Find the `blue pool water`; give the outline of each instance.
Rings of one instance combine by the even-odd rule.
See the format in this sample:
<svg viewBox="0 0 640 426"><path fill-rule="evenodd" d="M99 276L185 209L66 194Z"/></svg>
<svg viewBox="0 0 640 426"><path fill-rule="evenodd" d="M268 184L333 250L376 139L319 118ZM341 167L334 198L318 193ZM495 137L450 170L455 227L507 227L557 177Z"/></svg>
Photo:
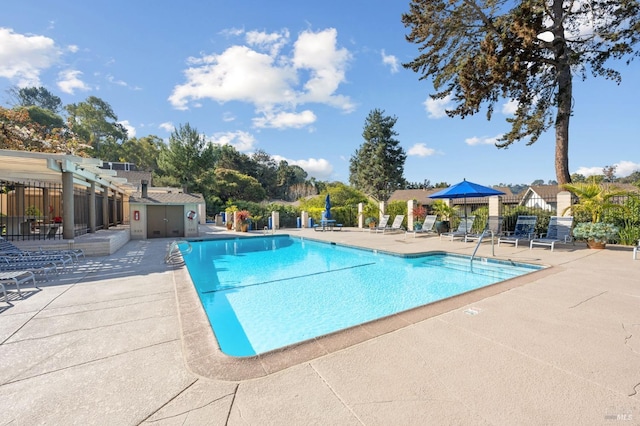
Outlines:
<svg viewBox="0 0 640 426"><path fill-rule="evenodd" d="M539 266L477 259L471 264L468 257L441 253L421 256L404 257L285 236L264 237L192 242L190 252L182 246L184 260L209 319L222 351L230 356L251 356L377 319L537 270Z"/></svg>

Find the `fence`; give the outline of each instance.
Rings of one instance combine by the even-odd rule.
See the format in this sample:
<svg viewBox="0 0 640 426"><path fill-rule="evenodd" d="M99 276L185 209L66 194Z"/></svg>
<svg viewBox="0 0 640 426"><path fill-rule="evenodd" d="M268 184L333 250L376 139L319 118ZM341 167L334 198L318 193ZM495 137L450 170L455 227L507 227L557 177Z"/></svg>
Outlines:
<svg viewBox="0 0 640 426"><path fill-rule="evenodd" d="M91 200L90 188L74 186L73 197L74 223L63 223L63 206L62 185L55 183L26 181L22 182L12 181L0 181L0 230L2 237L8 240L27 240L62 239L64 226L69 226L73 227L75 237L90 232L90 213L89 204ZM109 197L109 224L123 223L123 206L122 197L115 201ZM95 197L96 229L102 229L104 221L102 205L106 201L99 191Z"/></svg>

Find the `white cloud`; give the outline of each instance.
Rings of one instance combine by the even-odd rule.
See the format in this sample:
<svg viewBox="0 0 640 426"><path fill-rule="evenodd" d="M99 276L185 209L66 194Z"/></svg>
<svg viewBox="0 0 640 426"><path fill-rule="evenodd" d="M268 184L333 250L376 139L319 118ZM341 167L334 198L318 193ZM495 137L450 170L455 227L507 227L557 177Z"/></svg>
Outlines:
<svg viewBox="0 0 640 426"><path fill-rule="evenodd" d="M230 122L235 120L236 118L234 114L230 112L224 112L222 118L224 122Z"/></svg>
<svg viewBox="0 0 640 426"><path fill-rule="evenodd" d="M274 114L272 113L265 113L263 117L257 117L253 119L254 126L258 128L274 128L278 129L293 128L301 128L315 122L317 117L311 110L306 110L299 113L282 112Z"/></svg>
<svg viewBox="0 0 640 426"><path fill-rule="evenodd" d="M74 94L75 90L83 90L85 91L91 88L79 78L83 74L81 71L68 69L70 70L61 71L58 75L58 79L57 86L65 93Z"/></svg>
<svg viewBox="0 0 640 426"><path fill-rule="evenodd" d="M326 159L318 159L312 158L304 160L293 160L277 155L273 155L272 158L278 163L283 160L286 161L290 165L297 165L306 171L309 176L321 180L327 180L333 172L333 167Z"/></svg>
<svg viewBox="0 0 640 426"><path fill-rule="evenodd" d="M198 58L189 58L189 62L192 66L185 71L187 83L175 86L169 100L174 107L178 109L186 110L189 101L205 99L209 99L222 103L230 101L239 101L252 103L259 109L267 108L275 104L293 104L295 100L295 94L290 85L296 81L296 74L292 68L275 65L275 59L267 54L257 52L245 46L232 46L219 55L211 55Z"/></svg>
<svg viewBox="0 0 640 426"><path fill-rule="evenodd" d="M346 81L345 71L352 56L347 49L337 47L337 31L331 28L319 32L305 31L300 34L288 54L279 52L289 41L289 33L285 29L279 33L247 32L246 39L248 46L234 45L221 53L188 58L188 67L184 72L186 82L175 86L168 100L175 108L185 110L202 100L208 99L221 103L237 101L253 104L257 113L264 116L256 119L258 125L266 125L272 122L271 118L280 118L279 125L286 125L287 119L294 128L302 122L310 123L311 115L306 111L298 114L295 110L298 105L309 103L326 104L350 113L356 107L348 97L336 93L340 84ZM288 116L283 113L293 114Z"/></svg>
<svg viewBox="0 0 640 426"><path fill-rule="evenodd" d="M640 171L640 163L636 163L629 161L624 160L614 164L617 166L616 171L616 176L621 177L625 177L631 174L636 171Z"/></svg>
<svg viewBox="0 0 640 426"><path fill-rule="evenodd" d="M506 115L511 115L516 114L519 103L517 100L511 100L503 104L502 109L502 113Z"/></svg>
<svg viewBox="0 0 640 426"><path fill-rule="evenodd" d="M117 80L111 75L107 75L107 79L110 83L121 86L126 87L128 87L128 85L125 81L121 80Z"/></svg>
<svg viewBox="0 0 640 426"><path fill-rule="evenodd" d="M495 145L500 137L502 137L502 133L498 135L493 137L476 137L476 136L469 138L465 139L465 143L468 145L472 146L481 145Z"/></svg>
<svg viewBox="0 0 640 426"><path fill-rule="evenodd" d="M340 84L346 80L345 76L346 68L353 55L345 48L337 49L337 30L330 28L319 32L306 31L300 34L294 45L293 63L297 70L308 70L311 74L309 79L304 86L306 92L301 95L299 100L303 102L314 102L327 104L341 109L348 113L356 109L348 97L334 94Z"/></svg>
<svg viewBox="0 0 640 426"><path fill-rule="evenodd" d="M281 33L270 33L254 31L250 31L246 33L246 40L248 44L269 52L270 56L276 56L284 46L288 43L290 35L288 30L284 29Z"/></svg>
<svg viewBox="0 0 640 426"><path fill-rule="evenodd" d="M123 125L127 131L128 138L132 138L136 136L136 129L130 124L128 120L122 120L124 121L120 121L119 124Z"/></svg>
<svg viewBox="0 0 640 426"><path fill-rule="evenodd" d="M393 55L386 55L384 48L381 52L381 54L382 60L384 65L389 65L391 70L391 73L397 73L399 70L399 63L397 57Z"/></svg>
<svg viewBox="0 0 640 426"><path fill-rule="evenodd" d="M247 132L241 131L236 131L234 132L223 132L215 133L212 137L208 138L212 143L220 145L230 145L240 152L247 152L253 150L257 142L254 136Z"/></svg>
<svg viewBox="0 0 640 426"><path fill-rule="evenodd" d="M173 123L171 122L164 122L159 125L159 128L164 130L169 133L174 131L175 129L175 127Z"/></svg>
<svg viewBox="0 0 640 426"><path fill-rule="evenodd" d="M432 118L437 119L441 118L446 117L446 109L452 107L451 102L452 96L450 95L442 99L434 99L430 97L424 102L425 108L428 114L428 118Z"/></svg>
<svg viewBox="0 0 640 426"><path fill-rule="evenodd" d="M60 51L55 45L54 41L48 37L33 35L26 35L14 33L13 29L0 27L0 71L0 76L11 80L21 87L36 86L40 85L40 73L49 68L58 61L60 55Z"/></svg>
<svg viewBox="0 0 640 426"><path fill-rule="evenodd" d="M612 165L616 166L615 177L625 177L631 174L636 171L640 171L640 164L629 161L623 160L619 162ZM577 169L575 173L585 176L602 175L604 166L596 166L588 167L582 166Z"/></svg>
<svg viewBox="0 0 640 426"><path fill-rule="evenodd" d="M67 48L68 51L72 53L75 53L79 51L79 47L76 45L68 45Z"/></svg>
<svg viewBox="0 0 640 426"><path fill-rule="evenodd" d="M429 148L423 143L417 143L412 146L407 152L409 156L412 156L425 157L434 155L436 153L435 149Z"/></svg>

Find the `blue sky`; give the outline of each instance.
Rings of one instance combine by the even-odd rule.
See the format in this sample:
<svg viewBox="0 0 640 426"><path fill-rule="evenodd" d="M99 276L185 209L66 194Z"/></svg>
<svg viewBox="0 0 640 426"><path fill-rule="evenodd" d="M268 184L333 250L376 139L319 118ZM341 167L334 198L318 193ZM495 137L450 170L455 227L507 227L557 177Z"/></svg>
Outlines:
<svg viewBox="0 0 640 426"><path fill-rule="evenodd" d="M408 9L408 1L275 1L210 2L128 1L92 2L69 0L58 2L24 0L4 4L0 16L0 104L8 106L7 87L43 85L67 104L80 102L93 95L109 103L132 136L140 137L152 134L167 140L174 126L189 123L214 143L229 143L245 154L261 148L274 157L300 166L317 179L348 182L349 158L361 144L365 116L376 107L398 118L395 129L406 152L405 177L411 182L454 183L464 179L487 185L502 183L528 184L537 179L555 180L553 128L531 147L520 141L507 149L497 149L492 142L508 128L504 120L508 115L508 100L498 106L491 122L482 113L462 120L445 116L441 105L428 100L433 86L400 65L418 56L418 47L407 42L400 15ZM618 64L624 78L621 85L602 79L574 80L574 115L571 120L569 157L571 173L600 174L603 166L618 165L617 176L622 177L640 169L640 115L636 99L640 93L640 64L637 60L630 65Z"/></svg>

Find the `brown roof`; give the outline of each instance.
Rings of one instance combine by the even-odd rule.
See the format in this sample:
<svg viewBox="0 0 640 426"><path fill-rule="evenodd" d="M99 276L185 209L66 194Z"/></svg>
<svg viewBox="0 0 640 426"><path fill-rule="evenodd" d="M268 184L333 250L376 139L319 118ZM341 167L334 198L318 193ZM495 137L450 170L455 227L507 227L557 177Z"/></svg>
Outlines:
<svg viewBox="0 0 640 426"><path fill-rule="evenodd" d="M398 190L394 191L387 202L396 201L401 201L416 200L424 204L429 204L433 202L433 200L427 197L430 195L443 189L441 188L434 188L430 189L420 189Z"/></svg>
<svg viewBox="0 0 640 426"><path fill-rule="evenodd" d="M201 194L197 194L177 192L168 192L163 193L159 192L153 192L149 191L148 196L143 199L141 192L133 193L130 199L130 203L157 204L176 204L199 203L205 203L203 196Z"/></svg>
<svg viewBox="0 0 640 426"><path fill-rule="evenodd" d="M139 188L141 184L141 180L147 180L148 184L151 185L152 173L143 171L135 171L115 170L118 177L126 178L128 183L134 186Z"/></svg>
<svg viewBox="0 0 640 426"><path fill-rule="evenodd" d="M557 194L563 189L558 185L531 185L527 190L523 192L523 198L529 191L533 191L539 196L543 198L552 198L557 197Z"/></svg>

